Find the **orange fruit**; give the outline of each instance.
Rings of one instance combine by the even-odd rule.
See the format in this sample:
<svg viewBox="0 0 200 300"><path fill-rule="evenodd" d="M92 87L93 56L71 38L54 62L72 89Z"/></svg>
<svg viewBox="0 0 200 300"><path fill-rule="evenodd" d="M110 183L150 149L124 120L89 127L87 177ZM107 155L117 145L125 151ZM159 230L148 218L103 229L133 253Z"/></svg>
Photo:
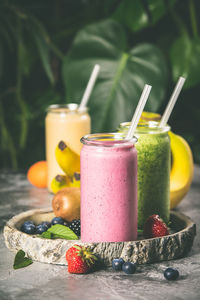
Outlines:
<svg viewBox="0 0 200 300"><path fill-rule="evenodd" d="M39 161L35 163L28 169L27 176L27 178L30 183L36 187L41 188L46 188L47 186L47 162L45 161Z"/></svg>

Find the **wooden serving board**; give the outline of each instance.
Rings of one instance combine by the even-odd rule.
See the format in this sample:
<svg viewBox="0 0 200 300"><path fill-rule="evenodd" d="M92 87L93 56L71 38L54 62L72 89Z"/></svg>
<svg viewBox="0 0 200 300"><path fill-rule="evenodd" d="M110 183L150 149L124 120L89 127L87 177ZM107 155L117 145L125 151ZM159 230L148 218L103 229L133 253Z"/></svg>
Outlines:
<svg viewBox="0 0 200 300"><path fill-rule="evenodd" d="M184 215L173 211L170 214L171 228L174 233L164 237L149 239L143 239L139 237L138 241L102 243L94 243L86 244L81 242L81 240L71 240L57 239L51 240L42 238L37 235L29 235L20 231L20 228L24 221L31 220L37 225L43 221L51 221L55 216L50 208L48 209L44 209L30 210L15 216L7 222L4 228L4 235L6 246L11 250L16 252L21 249L31 258L36 261L47 263L67 265L65 257L66 251L74 244L88 245L93 251L102 261L106 266L110 266L113 259L121 257L126 261L131 261L140 264L150 263L180 258L186 256L192 247L194 238L196 234L196 226L191 219Z"/></svg>

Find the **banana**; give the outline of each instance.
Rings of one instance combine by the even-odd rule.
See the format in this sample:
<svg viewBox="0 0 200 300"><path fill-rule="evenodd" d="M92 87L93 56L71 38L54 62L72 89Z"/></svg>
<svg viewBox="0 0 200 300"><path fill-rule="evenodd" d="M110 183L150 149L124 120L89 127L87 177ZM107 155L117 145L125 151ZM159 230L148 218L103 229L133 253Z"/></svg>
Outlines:
<svg viewBox="0 0 200 300"><path fill-rule="evenodd" d="M75 172L81 173L80 172L80 156L79 156L68 147L64 141L60 141L56 148L55 152L56 158L57 161L62 170L71 177L72 177Z"/></svg>
<svg viewBox="0 0 200 300"><path fill-rule="evenodd" d="M71 183L71 178L69 176L65 175L58 175L54 177L51 183L51 189L54 194L55 194L62 189L66 187L69 187Z"/></svg>
<svg viewBox="0 0 200 300"><path fill-rule="evenodd" d="M75 172L72 179L70 183L70 187L79 187L80 189L80 173Z"/></svg>
<svg viewBox="0 0 200 300"><path fill-rule="evenodd" d="M141 123L145 121L160 121L161 119L161 115L157 113L143 111L141 115L140 120L139 120Z"/></svg>
<svg viewBox="0 0 200 300"><path fill-rule="evenodd" d="M171 142L172 164L170 176L170 208L172 209L176 207L187 193L189 191L193 176L194 167L192 153L190 148L188 144L182 137L171 132L169 132Z"/></svg>

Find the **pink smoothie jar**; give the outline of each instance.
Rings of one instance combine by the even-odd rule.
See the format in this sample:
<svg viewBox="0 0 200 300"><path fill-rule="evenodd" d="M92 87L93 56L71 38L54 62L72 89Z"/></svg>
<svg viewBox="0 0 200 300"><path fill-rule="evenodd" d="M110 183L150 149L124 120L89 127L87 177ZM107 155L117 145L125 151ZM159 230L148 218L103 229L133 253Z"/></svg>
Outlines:
<svg viewBox="0 0 200 300"><path fill-rule="evenodd" d="M104 134L92 134L85 136L81 139L83 146L81 152L81 240L84 242L119 242L137 240L137 153L134 145L137 140L134 136L131 140L125 140L122 134L118 133L106 133Z"/></svg>

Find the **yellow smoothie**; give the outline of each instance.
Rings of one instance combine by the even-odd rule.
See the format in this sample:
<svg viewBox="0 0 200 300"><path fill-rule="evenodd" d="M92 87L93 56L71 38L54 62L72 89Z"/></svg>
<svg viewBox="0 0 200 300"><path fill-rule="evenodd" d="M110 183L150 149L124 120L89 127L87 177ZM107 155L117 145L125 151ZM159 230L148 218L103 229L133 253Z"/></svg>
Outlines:
<svg viewBox="0 0 200 300"><path fill-rule="evenodd" d="M72 150L80 156L82 145L80 141L81 137L85 135L90 133L91 129L91 120L89 115L87 112L87 107L84 111L78 112L78 104L70 104L66 105L53 105L49 106L45 122L46 149L46 157L48 168L48 188L51 192L51 182L55 176L59 174L63 174L63 172L56 161L55 152L56 147L60 141L64 141Z"/></svg>

